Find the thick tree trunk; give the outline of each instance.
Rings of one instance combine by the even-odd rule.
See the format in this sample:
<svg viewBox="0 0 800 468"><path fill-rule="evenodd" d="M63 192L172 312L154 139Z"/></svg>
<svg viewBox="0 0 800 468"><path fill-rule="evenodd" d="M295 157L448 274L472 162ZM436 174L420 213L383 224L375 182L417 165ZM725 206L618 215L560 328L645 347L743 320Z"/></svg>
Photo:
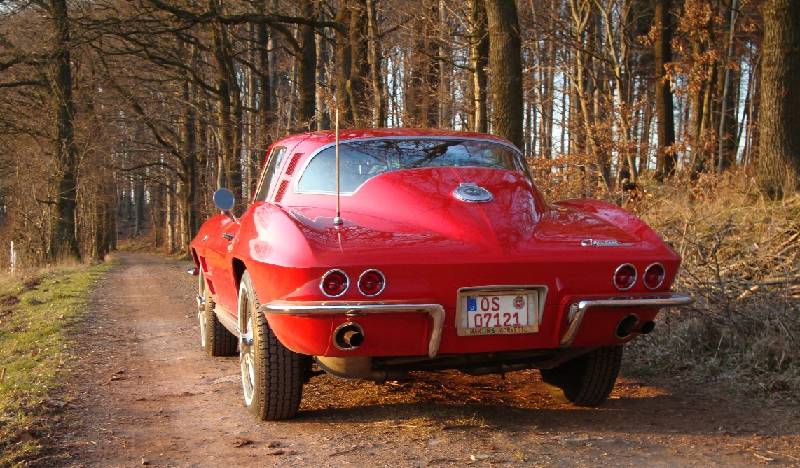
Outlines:
<svg viewBox="0 0 800 468"><path fill-rule="evenodd" d="M427 8L426 15L416 18L414 27L421 31L427 32L417 36L405 64L405 74L409 77L405 80L403 121L406 126L433 127L437 125L439 114L436 100L439 88L440 71L441 61L436 59L439 52L436 42L429 33L436 31L439 16L438 9L438 2L432 2Z"/></svg>
<svg viewBox="0 0 800 468"><path fill-rule="evenodd" d="M297 59L297 75L298 111L297 118L299 127L307 131L316 128L315 120L316 116L316 69L317 61L315 35L314 27L310 25L300 25L300 39L301 49ZM307 18L315 18L316 14L313 0L300 0L299 7L301 16Z"/></svg>
<svg viewBox="0 0 800 468"><path fill-rule="evenodd" d="M492 72L491 81L492 99L492 120L494 133L506 138L520 148L524 148L523 121L523 107L524 103L522 85L521 40L516 4L514 0L485 0L490 43L489 58L489 67Z"/></svg>
<svg viewBox="0 0 800 468"><path fill-rule="evenodd" d="M488 64L489 45L484 0L470 0L471 27L472 25L470 49L471 83L467 85L471 87L471 93L473 104L471 111L472 119L471 119L473 131L484 133L488 132L488 113L486 96L487 82L486 68Z"/></svg>
<svg viewBox="0 0 800 468"><path fill-rule="evenodd" d="M664 66L672 60L671 47L672 34L674 26L670 15L672 0L656 0L654 17L656 36L654 47L656 90L655 96L656 100L657 131L658 135L658 147L656 177L660 179L671 177L674 173L676 160L676 156L672 148L675 142L674 115L674 105L670 79Z"/></svg>
<svg viewBox="0 0 800 468"><path fill-rule="evenodd" d="M795 0L767 0L764 9L764 36L762 69L760 121L761 125L761 140L769 143L760 147L757 168L758 182L763 192L771 198L779 198L787 195L797 189L800 184L800 112L800 95L794 88L797 76L800 76L800 3Z"/></svg>
<svg viewBox="0 0 800 468"><path fill-rule="evenodd" d="M347 94L353 114L353 124L357 127L368 127L372 118L370 110L371 105L368 97L366 80L370 73L368 55L367 24L366 6L363 0L350 0L351 13L348 34L350 53L350 72L347 83Z"/></svg>
<svg viewBox="0 0 800 468"><path fill-rule="evenodd" d="M351 70L351 52L349 36L349 29L352 12L346 2L343 2L340 7L335 19L342 27L336 29L335 56L336 67L335 68L335 76L336 86L335 90L336 102L336 106L339 112L340 125L345 126L353 123L353 112L348 93Z"/></svg>
<svg viewBox="0 0 800 468"><path fill-rule="evenodd" d="M72 75L70 53L70 31L66 0L51 0L50 5L54 30L55 69L51 83L56 119L56 136L54 151L59 173L56 212L57 220L55 221L51 241L51 258L56 259L67 256L81 258L76 233L76 195L77 149L74 139L74 105L72 95Z"/></svg>

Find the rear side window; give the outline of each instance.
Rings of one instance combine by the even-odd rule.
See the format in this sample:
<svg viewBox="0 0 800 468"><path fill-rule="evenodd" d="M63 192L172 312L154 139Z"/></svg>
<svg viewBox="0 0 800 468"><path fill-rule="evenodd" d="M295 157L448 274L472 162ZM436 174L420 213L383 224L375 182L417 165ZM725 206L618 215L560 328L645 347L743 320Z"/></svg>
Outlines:
<svg viewBox="0 0 800 468"><path fill-rule="evenodd" d="M280 147L274 149L271 154L264 170L261 183L258 194L256 199L262 201L266 201L266 198L275 179L276 173L282 162L286 153L286 147Z"/></svg>

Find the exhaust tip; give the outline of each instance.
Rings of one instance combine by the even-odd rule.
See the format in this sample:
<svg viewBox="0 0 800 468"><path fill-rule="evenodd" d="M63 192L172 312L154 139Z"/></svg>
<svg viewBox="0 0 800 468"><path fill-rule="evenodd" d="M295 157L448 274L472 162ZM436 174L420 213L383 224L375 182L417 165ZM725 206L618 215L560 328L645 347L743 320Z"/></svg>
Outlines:
<svg viewBox="0 0 800 468"><path fill-rule="evenodd" d="M620 339L624 339L630 336L639 319L635 314L631 314L621 320L618 325L615 332L616 337Z"/></svg>
<svg viewBox="0 0 800 468"><path fill-rule="evenodd" d="M653 321L646 321L642 326L640 330L641 335L642 334L648 334L652 332L654 330L655 326L655 322Z"/></svg>
<svg viewBox="0 0 800 468"><path fill-rule="evenodd" d="M365 336L364 332L361 326L354 322L347 322L338 326L334 332L333 337L334 344L338 349L345 350L353 350L359 347L363 344Z"/></svg>

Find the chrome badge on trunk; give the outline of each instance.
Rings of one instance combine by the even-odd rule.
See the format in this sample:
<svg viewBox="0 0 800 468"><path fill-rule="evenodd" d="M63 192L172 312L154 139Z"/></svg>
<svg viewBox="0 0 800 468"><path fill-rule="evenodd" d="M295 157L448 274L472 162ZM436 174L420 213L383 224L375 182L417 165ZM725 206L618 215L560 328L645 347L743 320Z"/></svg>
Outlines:
<svg viewBox="0 0 800 468"><path fill-rule="evenodd" d="M453 195L456 199L470 203L483 203L492 201L493 197L492 193L486 189L474 183L470 182L471 183L462 183L454 190Z"/></svg>

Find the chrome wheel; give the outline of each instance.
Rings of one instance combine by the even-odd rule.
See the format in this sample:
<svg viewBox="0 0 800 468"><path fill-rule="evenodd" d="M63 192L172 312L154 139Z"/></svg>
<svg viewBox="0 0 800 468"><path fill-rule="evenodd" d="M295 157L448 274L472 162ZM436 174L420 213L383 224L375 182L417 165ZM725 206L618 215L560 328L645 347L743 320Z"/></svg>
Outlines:
<svg viewBox="0 0 800 468"><path fill-rule="evenodd" d="M239 342L241 375L245 405L249 407L252 403L254 394L256 374L255 367L255 348L253 345L253 336L250 322L249 305L247 297L247 290L243 287L240 291L239 302L240 330L240 338Z"/></svg>

